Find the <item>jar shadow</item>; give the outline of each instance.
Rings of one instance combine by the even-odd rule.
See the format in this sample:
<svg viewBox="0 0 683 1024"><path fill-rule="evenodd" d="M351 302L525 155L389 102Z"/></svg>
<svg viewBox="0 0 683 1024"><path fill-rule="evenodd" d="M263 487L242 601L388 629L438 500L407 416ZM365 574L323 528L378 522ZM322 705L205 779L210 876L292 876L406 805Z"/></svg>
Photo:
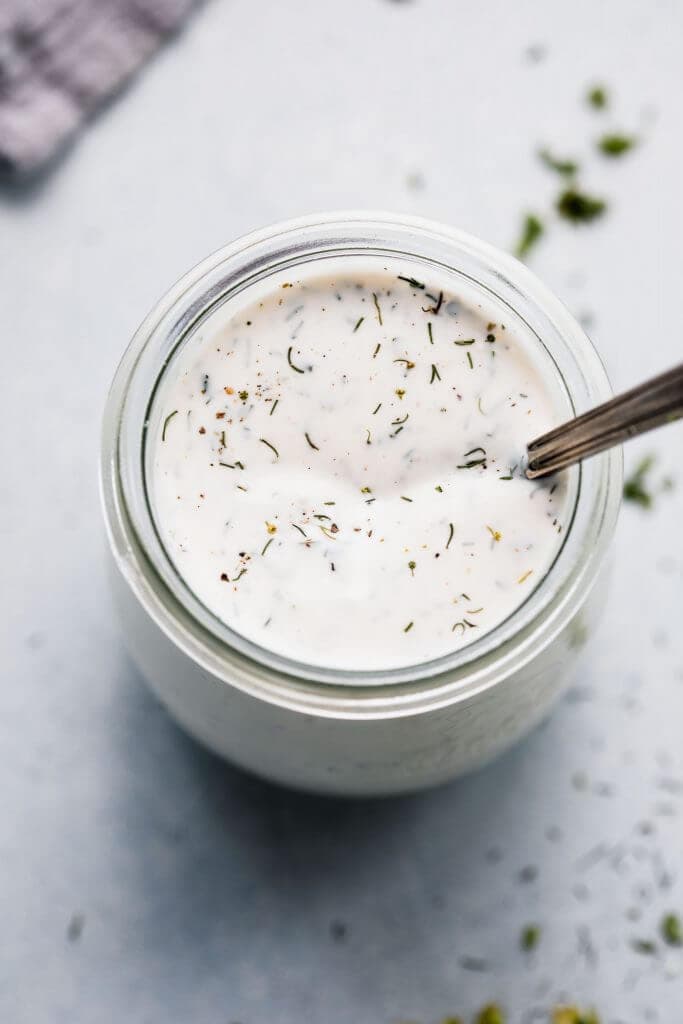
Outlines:
<svg viewBox="0 0 683 1024"><path fill-rule="evenodd" d="M187 936L207 927L229 937L232 929L268 930L269 941L287 943L293 915L312 941L343 942L348 931L362 929L388 936L397 927L424 928L449 909L470 906L474 892L485 893L495 866L505 857L505 848L525 849L530 818L519 810L529 773L538 770L538 741L531 739L486 768L435 790L384 799L339 799L296 792L265 782L224 762L177 728L128 662L122 684L125 728L113 728L112 737L126 766L122 788L111 796L118 823L116 843L124 843L136 867L127 881L137 890L129 896L140 901L142 927L149 929L149 941L159 941L171 914L177 933ZM506 873L522 871L523 863L506 865ZM555 747L555 765L563 760Z"/></svg>

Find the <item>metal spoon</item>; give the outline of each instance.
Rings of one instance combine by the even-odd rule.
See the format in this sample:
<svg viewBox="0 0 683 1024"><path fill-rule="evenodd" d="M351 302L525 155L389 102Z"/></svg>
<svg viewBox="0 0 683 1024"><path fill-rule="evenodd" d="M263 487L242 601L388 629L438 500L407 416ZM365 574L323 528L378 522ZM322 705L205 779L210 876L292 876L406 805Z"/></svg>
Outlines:
<svg viewBox="0 0 683 1024"><path fill-rule="evenodd" d="M530 479L546 476L661 425L674 421L683 416L683 364L674 368L618 396L588 412L552 430L529 443L526 476Z"/></svg>

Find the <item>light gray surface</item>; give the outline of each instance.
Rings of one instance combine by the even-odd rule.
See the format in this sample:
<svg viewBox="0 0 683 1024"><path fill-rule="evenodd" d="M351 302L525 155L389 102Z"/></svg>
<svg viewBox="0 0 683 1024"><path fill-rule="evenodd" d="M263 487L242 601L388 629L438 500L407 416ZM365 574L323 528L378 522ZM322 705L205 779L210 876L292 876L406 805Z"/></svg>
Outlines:
<svg viewBox="0 0 683 1024"><path fill-rule="evenodd" d="M674 1021L683 1011L683 951L638 956L630 940L654 937L663 911L683 908L683 696L681 486L648 513L625 507L617 536L613 598L587 670L550 722L517 751L475 777L420 797L376 804L332 803L278 791L222 765L181 735L146 691L123 653L106 594L95 470L101 407L115 363L136 324L165 287L196 260L238 233L274 219L318 209L376 205L433 216L508 247L526 205L548 205L558 184L532 155L541 141L582 157L603 125L638 129L644 144L619 164L591 159L585 182L610 198L613 210L603 223L582 231L556 227L532 265L578 314L594 314L592 333L619 388L680 359L682 254L681 146L683 9L676 2L468 3L351 0L344 4L214 2L97 123L43 185L26 194L0 195L0 300L2 312L2 623L0 883L3 929L0 957L0 1020L13 1024L192 1021L196 1024L431 1021L499 998L515 1022L564 993L581 1002L594 1002L607 1022ZM644 450L660 453L661 471L680 475L681 427L672 427L628 449L627 469ZM585 86L597 76L615 88L615 114L599 118L580 103ZM542 944L531 960L518 951L518 929L529 920L543 924ZM529 44L546 45L548 56L537 65L524 58ZM485 974L460 966L466 956L485 958ZM348 924L344 942L329 935L333 919ZM535 881L519 881L524 866L538 868ZM408 176L420 172L425 188L409 187Z"/></svg>

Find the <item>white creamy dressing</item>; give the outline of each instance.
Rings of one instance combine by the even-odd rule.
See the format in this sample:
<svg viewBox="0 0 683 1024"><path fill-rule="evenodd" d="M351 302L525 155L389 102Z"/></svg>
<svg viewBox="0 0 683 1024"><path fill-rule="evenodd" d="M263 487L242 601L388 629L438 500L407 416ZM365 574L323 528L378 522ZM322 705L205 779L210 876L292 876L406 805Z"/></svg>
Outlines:
<svg viewBox="0 0 683 1024"><path fill-rule="evenodd" d="M348 670L376 670L409 666L440 657L478 639L509 617L541 581L559 551L571 506L564 477L540 485L525 480L522 464L527 442L570 415L561 384L542 346L513 317L452 276L439 280L416 264L351 256L293 272L225 304L202 323L165 371L152 412L147 462L151 502L161 539L175 568L199 600L234 631L268 650L308 664Z"/></svg>

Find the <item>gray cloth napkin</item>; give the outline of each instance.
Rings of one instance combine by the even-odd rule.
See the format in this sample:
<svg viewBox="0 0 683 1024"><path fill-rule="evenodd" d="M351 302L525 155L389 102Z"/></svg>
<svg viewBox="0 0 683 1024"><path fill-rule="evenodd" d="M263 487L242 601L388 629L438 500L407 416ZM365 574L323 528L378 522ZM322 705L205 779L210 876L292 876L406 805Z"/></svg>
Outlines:
<svg viewBox="0 0 683 1024"><path fill-rule="evenodd" d="M19 175L37 171L58 151L81 123L109 96L114 93L181 23L199 0L0 0L0 165Z"/></svg>

